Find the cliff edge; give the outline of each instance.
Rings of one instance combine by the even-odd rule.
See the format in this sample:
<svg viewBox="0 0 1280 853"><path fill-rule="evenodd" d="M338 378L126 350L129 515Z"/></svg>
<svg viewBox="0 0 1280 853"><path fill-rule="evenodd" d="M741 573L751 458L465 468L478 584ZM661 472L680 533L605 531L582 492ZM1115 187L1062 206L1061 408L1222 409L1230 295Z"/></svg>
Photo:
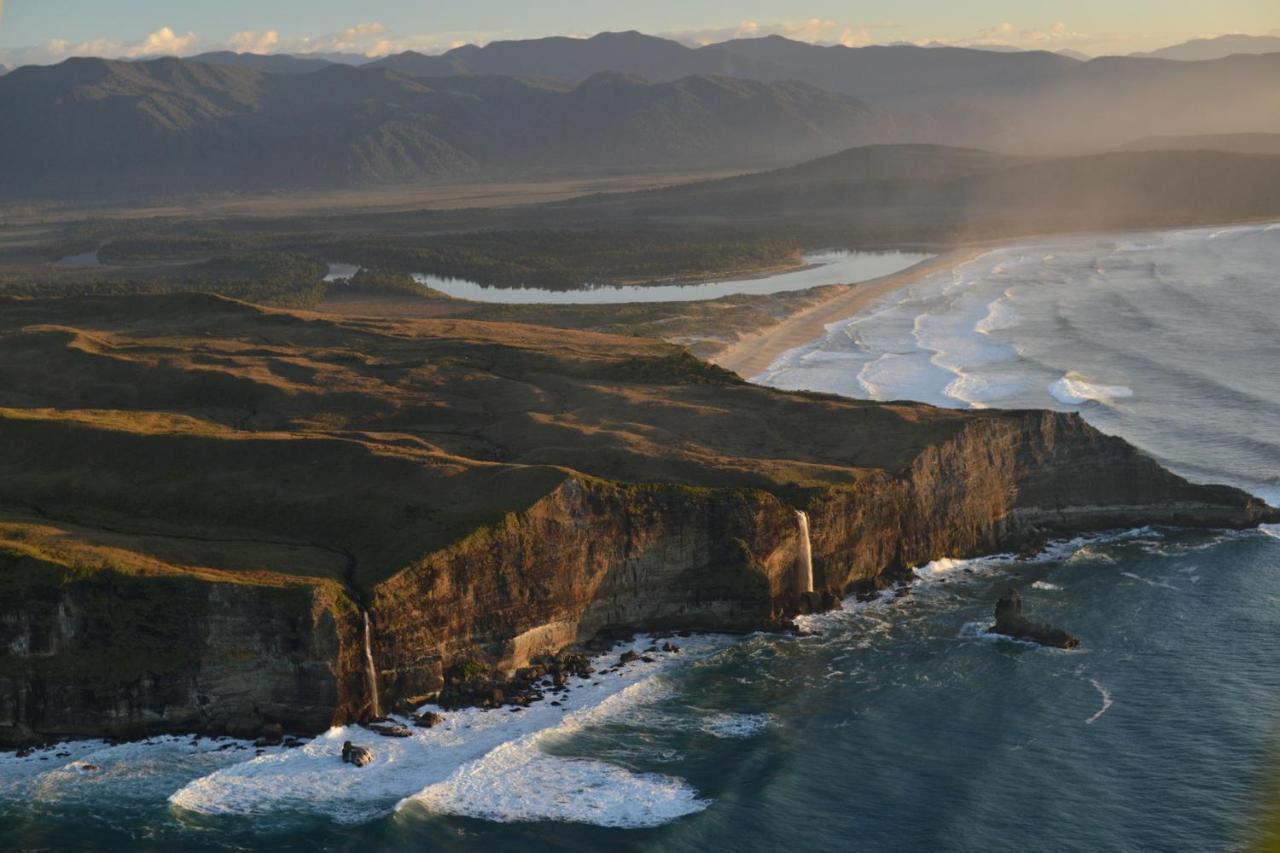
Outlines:
<svg viewBox="0 0 1280 853"><path fill-rule="evenodd" d="M878 404L758 388L662 342L508 324L461 321L338 321L198 295L0 301L0 744L17 745L54 737L188 731L250 735L277 725L303 732L373 715L375 692L384 708L422 701L438 692L451 665L476 661L511 672L536 656L631 630L747 630L774 626L855 588L885 585L930 559L1034 548L1050 538L1144 523L1237 528L1280 519L1277 511L1230 487L1190 485L1118 438L1104 436L1075 415L1033 411L957 412L913 404Z"/></svg>

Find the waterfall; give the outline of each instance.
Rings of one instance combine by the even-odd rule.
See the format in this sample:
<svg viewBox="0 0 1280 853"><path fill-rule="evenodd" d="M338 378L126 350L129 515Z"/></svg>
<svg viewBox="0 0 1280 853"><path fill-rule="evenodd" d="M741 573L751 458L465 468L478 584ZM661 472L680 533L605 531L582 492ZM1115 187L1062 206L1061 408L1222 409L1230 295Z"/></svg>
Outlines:
<svg viewBox="0 0 1280 853"><path fill-rule="evenodd" d="M800 533L800 543L797 564L797 584L801 593L814 593L814 583L808 514L804 511L796 510L796 515Z"/></svg>
<svg viewBox="0 0 1280 853"><path fill-rule="evenodd" d="M370 621L367 611L363 613L364 639L364 650L366 669L366 673L371 699L371 713L374 718L381 717L378 687L377 675L371 648L370 629Z"/></svg>

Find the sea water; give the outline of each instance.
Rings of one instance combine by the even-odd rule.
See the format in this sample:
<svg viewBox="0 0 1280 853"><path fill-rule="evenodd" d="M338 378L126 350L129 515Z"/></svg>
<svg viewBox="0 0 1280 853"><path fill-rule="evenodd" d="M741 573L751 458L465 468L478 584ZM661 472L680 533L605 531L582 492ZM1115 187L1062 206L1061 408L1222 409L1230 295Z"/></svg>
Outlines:
<svg viewBox="0 0 1280 853"><path fill-rule="evenodd" d="M863 399L907 399L954 407L1050 408L1077 411L1106 432L1119 433L1177 471L1198 480L1231 482L1274 500L1280 493L1280 224L1053 240L991 251L953 269L927 276L851 319L832 324L822 339L784 354L755 380L779 388L829 391Z"/></svg>
<svg viewBox="0 0 1280 853"><path fill-rule="evenodd" d="M799 620L799 634L681 638L682 650L573 682L561 706L449 713L445 724L401 741L338 728L293 750L190 738L158 738L143 744L73 743L22 758L0 757L0 845L114 849L327 849L764 851L1223 850L1247 848L1280 763L1280 529L1239 532L1140 529L1056 544L1035 559L940 560L917 568L913 592ZM1037 405L1077 411L1107 431L1124 435L1193 479L1233 482L1276 501L1280 458L1280 381L1276 348L1280 230L1252 228L1064 239L1000 250L914 286L775 364L761 380L867 397L923 399L952 406ZM1049 650L989 635L993 602L1011 583L1021 588L1028 613L1081 637L1081 649ZM343 766L336 755L345 738L372 744L378 756L366 769ZM640 638L599 658L601 667L650 641Z"/></svg>

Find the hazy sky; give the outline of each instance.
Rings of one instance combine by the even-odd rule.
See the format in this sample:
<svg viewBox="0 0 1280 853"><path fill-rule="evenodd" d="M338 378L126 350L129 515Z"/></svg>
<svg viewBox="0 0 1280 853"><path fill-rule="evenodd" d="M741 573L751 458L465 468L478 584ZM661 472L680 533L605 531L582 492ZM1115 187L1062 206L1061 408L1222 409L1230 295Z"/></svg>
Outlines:
<svg viewBox="0 0 1280 853"><path fill-rule="evenodd" d="M1096 55L1150 49L1194 37L1236 32L1263 34L1280 32L1280 2L1273 0L969 0L649 0L481 0L438 2L419 0L61 0L0 0L0 62L54 61L75 54L135 56L165 53L185 54L226 47L263 52L278 51L337 50L376 55L407 49L438 52L460 43L552 35L588 35L605 30L637 29L697 43L737 36L779 33L807 41L856 45L902 41L965 44L998 43L1028 48L1075 49Z"/></svg>

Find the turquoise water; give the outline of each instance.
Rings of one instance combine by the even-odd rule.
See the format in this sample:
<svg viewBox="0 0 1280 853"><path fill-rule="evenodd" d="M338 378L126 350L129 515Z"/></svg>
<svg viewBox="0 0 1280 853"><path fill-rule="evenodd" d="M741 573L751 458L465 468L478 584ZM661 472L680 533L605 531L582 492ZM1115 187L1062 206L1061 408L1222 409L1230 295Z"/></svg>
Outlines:
<svg viewBox="0 0 1280 853"><path fill-rule="evenodd" d="M1035 560L940 561L920 569L912 594L802 620L799 634L681 639L684 651L574 685L566 705L518 713L469 711L408 741L378 741L379 762L358 771L342 767L335 753L348 732L338 730L297 750L255 751L182 738L114 747L81 743L24 758L0 757L0 840L11 846L112 849L431 850L945 850L1166 851L1243 849L1256 822L1266 781L1280 771L1280 529L1235 533L1141 529L1056 546ZM1054 241L986 268L969 266L907 308L888 302L856 322L857 343L839 325L825 342L775 364L772 381L870 394L858 374L882 392L972 406L981 379L992 404L1038 403L1078 411L1107 430L1130 437L1191 477L1236 482L1275 501L1280 495L1280 360L1275 356L1280 232L1259 230ZM986 635L993 600L1011 583L1022 589L1029 612L1082 638L1079 651L1045 650ZM895 374L885 354L900 355L914 366Z"/></svg>

